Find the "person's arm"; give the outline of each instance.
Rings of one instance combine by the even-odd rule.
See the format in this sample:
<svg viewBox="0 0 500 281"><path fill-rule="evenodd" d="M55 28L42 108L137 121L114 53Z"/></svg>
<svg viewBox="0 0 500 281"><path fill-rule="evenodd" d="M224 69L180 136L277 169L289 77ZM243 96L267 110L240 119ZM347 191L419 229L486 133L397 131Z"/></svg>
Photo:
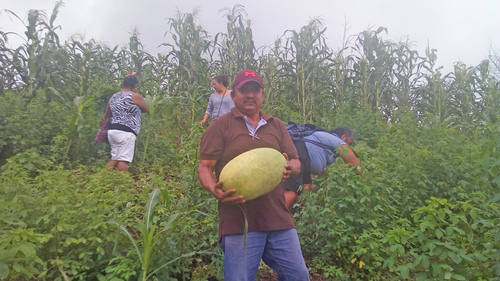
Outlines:
<svg viewBox="0 0 500 281"><path fill-rule="evenodd" d="M298 158L298 154L295 145L294 145L290 136L283 122L276 118L277 122L276 124L280 132L281 136L279 143L280 149L284 157L286 158L287 162L283 176L283 180L285 180L300 173L301 164ZM289 155L291 155L292 159L289 159Z"/></svg>
<svg viewBox="0 0 500 281"><path fill-rule="evenodd" d="M109 120L112 116L112 112L109 104L109 100L108 100L105 112L105 118Z"/></svg>
<svg viewBox="0 0 500 281"><path fill-rule="evenodd" d="M198 169L198 175L201 185L208 191L213 194L215 198L224 203L244 203L245 201L241 195L237 196L231 196L232 193L235 192L235 188L224 192L222 189L223 182L217 182L213 173L217 160L208 160L200 159Z"/></svg>
<svg viewBox="0 0 500 281"><path fill-rule="evenodd" d="M341 145L344 147L340 147L339 150L339 155L343 160L346 163L350 164L350 166L354 166L362 164L361 163L357 158L351 149L346 145ZM356 172L360 175L362 174L361 171Z"/></svg>
<svg viewBox="0 0 500 281"><path fill-rule="evenodd" d="M138 105L142 112L148 112L148 106L147 104L141 95L137 93L133 93L131 98L133 103L137 105Z"/></svg>
<svg viewBox="0 0 500 281"><path fill-rule="evenodd" d="M209 116L210 115L206 113L205 112L204 117L200 122L200 125L202 125L208 120Z"/></svg>
<svg viewBox="0 0 500 281"><path fill-rule="evenodd" d="M214 107L213 98L213 94L211 94L209 98L209 99L206 111L205 110L205 114L210 116L211 115L212 115Z"/></svg>
<svg viewBox="0 0 500 281"><path fill-rule="evenodd" d="M283 153L283 156L286 158L287 162L286 167L285 165L285 170L283 173L283 180L289 179L288 178L296 175L299 174L301 167L300 161L297 159L288 159L288 155L285 153Z"/></svg>
<svg viewBox="0 0 500 281"><path fill-rule="evenodd" d="M207 108L204 115L204 118L200 121L200 125L203 125L208 119L213 112L213 105L212 94L209 98L209 100Z"/></svg>

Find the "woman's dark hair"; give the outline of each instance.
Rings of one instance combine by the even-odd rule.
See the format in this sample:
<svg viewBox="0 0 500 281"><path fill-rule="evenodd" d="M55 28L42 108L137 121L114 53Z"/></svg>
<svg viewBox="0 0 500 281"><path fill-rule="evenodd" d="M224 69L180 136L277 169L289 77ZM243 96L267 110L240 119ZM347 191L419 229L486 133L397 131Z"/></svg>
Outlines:
<svg viewBox="0 0 500 281"><path fill-rule="evenodd" d="M219 75L212 78L218 82L216 83L222 83L227 89L229 86L229 77L226 75Z"/></svg>
<svg viewBox="0 0 500 281"><path fill-rule="evenodd" d="M342 127L337 127L331 130L330 133L336 134L337 136L341 137L342 135L346 135L348 137L353 137L354 135L353 131L350 129L346 127L344 127L340 126Z"/></svg>
<svg viewBox="0 0 500 281"><path fill-rule="evenodd" d="M137 77L134 75L127 75L124 79L122 85L125 88L132 88L139 84Z"/></svg>

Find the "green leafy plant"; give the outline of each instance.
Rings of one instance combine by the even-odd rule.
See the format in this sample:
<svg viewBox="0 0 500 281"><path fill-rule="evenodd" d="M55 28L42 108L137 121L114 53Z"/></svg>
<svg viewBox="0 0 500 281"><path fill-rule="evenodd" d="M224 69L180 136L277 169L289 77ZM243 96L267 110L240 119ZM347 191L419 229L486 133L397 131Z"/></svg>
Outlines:
<svg viewBox="0 0 500 281"><path fill-rule="evenodd" d="M2 215L0 219L0 225L8 224L14 226L6 229L1 226L0 235L0 241L2 241L0 245L0 277L14 279L18 277L28 279L34 276L42 276L45 271L43 268L43 260L37 254L37 249L39 249L41 244L46 243L53 235L36 233L34 228L26 228L26 224L21 220L14 216L11 212L19 211L20 204L17 203L0 200L0 214ZM40 264L42 269L40 271Z"/></svg>
<svg viewBox="0 0 500 281"><path fill-rule="evenodd" d="M165 201L165 205L169 203L170 197L167 190L162 190L155 188L149 195L148 203L146 203L143 221L137 221L137 228L140 232L140 236L142 239L142 247L140 248L137 242L127 228L115 221L110 221L110 223L116 224L130 240L135 250L141 264L142 274L141 280L147 280L164 267L181 258L190 257L196 254L214 254L210 252L193 252L186 254L184 254L162 265L151 271L150 269L151 261L155 256L159 248L158 246L164 243L166 238L179 222L178 218L182 215L187 215L192 211L198 211L197 209L203 205L203 204L190 208L189 211L183 213L179 212L170 215L161 231L156 231L157 225L153 219L155 207L158 203L160 194L162 195Z"/></svg>

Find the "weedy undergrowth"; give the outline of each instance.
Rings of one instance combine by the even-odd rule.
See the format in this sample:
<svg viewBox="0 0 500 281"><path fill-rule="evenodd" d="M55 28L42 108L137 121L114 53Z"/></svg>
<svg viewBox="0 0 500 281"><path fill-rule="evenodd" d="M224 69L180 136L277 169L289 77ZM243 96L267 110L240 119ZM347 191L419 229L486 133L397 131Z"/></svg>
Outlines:
<svg viewBox="0 0 500 281"><path fill-rule="evenodd" d="M182 258L189 257L199 254L207 254L212 255L216 254L215 252L201 251L196 251L185 254L167 262L153 270L149 269L151 264L160 247L182 218L188 215L192 212L204 213L197 210L211 200L202 203L192 207L188 211L182 212L175 212L169 216L165 224L154 222L154 215L155 207L159 202L160 193L166 205L170 202L169 190L156 188L148 195L148 202L146 203L143 221L138 220L135 227L141 232L139 238L135 238L124 225L112 220L108 223L116 224L130 240L137 254L139 260L141 264L142 274L141 280L146 281L156 274L158 271L172 263ZM163 227L160 231L156 230L163 225ZM142 239L142 245L139 244Z"/></svg>

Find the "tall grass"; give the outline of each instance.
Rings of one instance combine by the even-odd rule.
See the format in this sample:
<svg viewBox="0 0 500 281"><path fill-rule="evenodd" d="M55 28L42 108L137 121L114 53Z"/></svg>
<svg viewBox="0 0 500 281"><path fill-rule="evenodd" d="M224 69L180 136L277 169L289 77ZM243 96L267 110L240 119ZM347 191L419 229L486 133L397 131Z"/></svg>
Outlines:
<svg viewBox="0 0 500 281"><path fill-rule="evenodd" d="M165 53L152 55L145 51L138 30L131 30L128 46L120 48L107 46L92 39L85 41L78 34L63 43L59 41L56 19L63 2L57 2L50 17L40 10L30 10L25 22L16 16L25 25L24 44L14 49L7 48L6 43L12 34L5 32L0 33L1 95L12 89L22 95L27 104L41 91L46 91L48 102L53 100L63 104L72 104L75 97L93 98L88 104L89 127L81 127L77 130L89 130L92 123L100 119L109 96L119 89L121 80L127 71L137 70L140 83L139 92L150 97L150 101L165 101L156 105L158 111L145 119L145 141L139 139L139 147L143 152L142 159L146 159L152 139L157 144L162 128L168 128L180 138L203 114L210 91L210 79L217 74L227 74L232 78L242 68L253 68L262 73L266 87L266 111L282 118L324 124L332 123L338 110L349 108L353 113L367 107L382 114L386 122L397 122L393 115L395 111L406 107L416 112L416 117L421 119L430 113L471 134L481 132L482 124L497 123L500 103L499 82L490 70L492 66L486 61L477 66L468 66L457 63L452 73L443 74L437 62L437 51L429 47L423 55L412 49L412 42L407 39L395 42L382 38L387 28L369 29L350 36L345 34L343 44L336 53L327 43L324 24L320 18L315 18L298 30L288 30L270 46L255 47L250 21L243 5L220 9L220 13L227 22L227 29L212 36L204 29L197 16L198 10L188 13L178 12L168 20L168 33L172 40L161 45L169 48ZM6 135L2 143L9 143L10 151L17 151L11 137ZM149 131L150 124L156 124L154 131ZM4 123L0 123L3 129L9 126Z"/></svg>

